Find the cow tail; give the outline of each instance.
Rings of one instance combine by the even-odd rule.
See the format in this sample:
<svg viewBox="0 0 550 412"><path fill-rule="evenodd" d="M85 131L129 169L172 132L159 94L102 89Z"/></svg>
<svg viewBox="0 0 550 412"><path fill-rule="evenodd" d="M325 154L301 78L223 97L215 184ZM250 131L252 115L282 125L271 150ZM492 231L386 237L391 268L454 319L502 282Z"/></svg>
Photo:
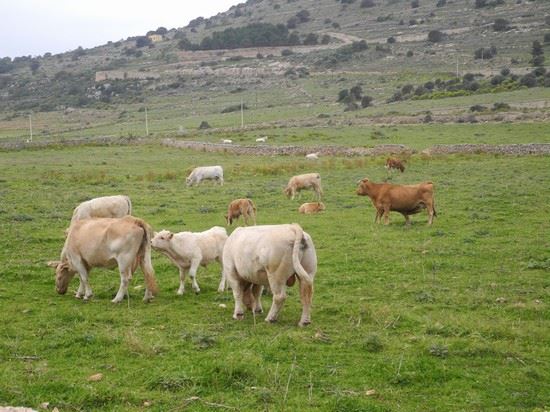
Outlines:
<svg viewBox="0 0 550 412"><path fill-rule="evenodd" d="M300 261L299 253L304 237L302 228L297 224L292 224L295 232L295 238L293 246L292 259L293 267L297 276L299 277L299 279L309 285L313 285L313 279L307 271L305 270Z"/></svg>
<svg viewBox="0 0 550 412"><path fill-rule="evenodd" d="M131 200L129 196L125 196L126 198L128 209L128 215L132 215L132 205Z"/></svg>
<svg viewBox="0 0 550 412"><path fill-rule="evenodd" d="M138 254L140 266L143 272L146 285L148 290L155 296L158 292L158 288L156 282L154 269L151 260L151 241L153 233L151 226L141 219L136 219L136 223L144 230L144 233Z"/></svg>

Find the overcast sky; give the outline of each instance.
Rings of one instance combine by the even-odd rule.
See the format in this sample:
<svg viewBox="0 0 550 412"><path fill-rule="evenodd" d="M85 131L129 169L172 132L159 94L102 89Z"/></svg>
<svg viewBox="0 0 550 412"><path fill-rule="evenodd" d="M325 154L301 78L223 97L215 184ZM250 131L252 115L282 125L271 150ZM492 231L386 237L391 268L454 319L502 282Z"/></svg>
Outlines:
<svg viewBox="0 0 550 412"><path fill-rule="evenodd" d="M126 38L130 36L143 35L148 31L162 26L168 29L186 26L190 20L200 16L208 17L227 10L233 5L244 2L244 0L120 0L1 0L0 12L3 21L0 25L0 57L11 56L43 55L46 51L54 54L75 49L79 46L87 48Z"/></svg>

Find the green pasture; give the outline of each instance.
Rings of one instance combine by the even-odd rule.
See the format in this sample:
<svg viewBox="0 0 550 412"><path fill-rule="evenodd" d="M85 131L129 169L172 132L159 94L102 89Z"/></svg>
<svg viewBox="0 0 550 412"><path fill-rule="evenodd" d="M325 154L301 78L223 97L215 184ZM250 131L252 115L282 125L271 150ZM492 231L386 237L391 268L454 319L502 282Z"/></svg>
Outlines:
<svg viewBox="0 0 550 412"><path fill-rule="evenodd" d="M315 164L296 157L252 157L185 151L153 146L110 146L0 152L0 262L0 302L2 325L0 336L0 405L23 405L37 408L43 401L64 411L201 411L224 410L261 411L542 411L550 408L550 277L550 161L548 157L455 156L425 159L413 155L404 174L386 175L383 158L324 158ZM298 222L313 238L319 259L311 326L299 329L300 303L296 287L290 289L278 323L269 324L247 312L242 322L232 320L232 292L217 293L220 270L218 263L198 271L201 293L177 297L178 270L156 251L153 260L161 294L150 304L143 304L143 277L138 271L131 282L130 299L116 306L110 302L119 286L117 271L93 270L90 281L95 295L87 304L72 297L79 283L74 279L66 296L55 294L53 273L45 262L58 258L73 207L91 197L122 193L131 196L135 213L157 229L200 231L224 223L223 214L230 199L248 196L258 204L258 224ZM435 182L437 218L428 228L426 212L415 216L411 228L404 227L404 217L392 213L390 226L374 225L374 210L367 198L355 196L356 181L366 176L377 182L388 178L395 183ZM327 211L311 217L297 214L298 205L312 198L310 192L291 202L281 193L290 175L315 171L321 173ZM191 166L223 164L226 180L223 188L209 183L188 189L183 182ZM485 136L493 142L501 135L529 140L525 130L533 130L539 142L545 134L544 125L495 125ZM483 126L456 125L440 131L446 135L485 133ZM438 135L431 125L421 129L399 127L401 133ZM101 381L88 381L88 376L103 373ZM270 306L270 295L265 295L264 309ZM347 138L354 143L358 133Z"/></svg>

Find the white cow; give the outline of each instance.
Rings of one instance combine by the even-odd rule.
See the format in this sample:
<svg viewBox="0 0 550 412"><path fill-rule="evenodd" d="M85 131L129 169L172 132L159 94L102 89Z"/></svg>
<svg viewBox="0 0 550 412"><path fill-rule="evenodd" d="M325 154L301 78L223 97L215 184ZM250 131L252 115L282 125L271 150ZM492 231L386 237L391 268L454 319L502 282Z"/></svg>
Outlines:
<svg viewBox="0 0 550 412"><path fill-rule="evenodd" d="M128 283L139 264L144 274L146 287L144 301L152 299L157 290L154 272L151 262L151 245L152 229L145 221L131 216L126 216L121 218L95 218L76 221L71 225L61 253L60 261L52 261L47 264L56 269L56 289L59 294L65 294L71 279L77 272L80 278L80 284L75 297L88 300L93 294L88 281L89 271L95 267L103 267L112 268L118 266L120 272L121 282L118 292L112 302L117 303L122 301L128 290Z"/></svg>
<svg viewBox="0 0 550 412"><path fill-rule="evenodd" d="M232 140L230 139L222 139L222 143L227 144L231 144L232 142Z"/></svg>
<svg viewBox="0 0 550 412"><path fill-rule="evenodd" d="M292 177L289 181L286 188L285 187L284 192L289 198L294 199L295 195L299 192L304 189L313 189L316 195L318 201L322 198L323 193L321 185L321 176L317 173L309 173L307 174L297 175Z"/></svg>
<svg viewBox="0 0 550 412"><path fill-rule="evenodd" d="M256 142L261 142L265 143L266 142L268 138L267 136L262 136L264 137L256 138Z"/></svg>
<svg viewBox="0 0 550 412"><path fill-rule="evenodd" d="M310 323L310 313L313 290L313 282L317 267L317 260L315 248L311 238L298 224L284 224L259 226L239 227L227 239L223 252L223 272L233 291L235 302L235 308L233 318L239 320L244 317L244 304L257 313L262 312L260 297L264 286L269 286L273 294L273 300L271 308L265 321L275 322L286 297L286 286L293 286L297 276L300 284L300 295L303 308L299 325L304 326Z"/></svg>
<svg viewBox="0 0 550 412"><path fill-rule="evenodd" d="M191 186L199 183L203 180L217 180L222 186L224 181L223 176L223 170L222 166L212 166L196 167L190 174L186 179L187 186Z"/></svg>
<svg viewBox="0 0 550 412"><path fill-rule="evenodd" d="M75 208L72 216L71 223L83 219L98 217L105 217L114 218L121 217L132 214L132 204L130 198L124 195L116 195L114 196L108 196L95 198L83 202Z"/></svg>
<svg viewBox="0 0 550 412"><path fill-rule="evenodd" d="M308 153L310 154L306 154L305 158L309 160L318 160L319 158L319 157L318 153Z"/></svg>
<svg viewBox="0 0 550 412"><path fill-rule="evenodd" d="M196 273L199 265L206 267L207 264L215 260L221 263L222 254L224 245L227 238L227 233L224 227L216 226L206 231L193 233L194 232L185 232L175 233L165 230L155 234L151 242L153 248L165 255L179 268L180 278L180 284L177 294L182 296L185 290L184 284L186 271L188 271L192 281L192 287L195 293L199 293L200 289L196 279ZM222 271L222 276L218 290L222 293L225 289L225 279Z"/></svg>

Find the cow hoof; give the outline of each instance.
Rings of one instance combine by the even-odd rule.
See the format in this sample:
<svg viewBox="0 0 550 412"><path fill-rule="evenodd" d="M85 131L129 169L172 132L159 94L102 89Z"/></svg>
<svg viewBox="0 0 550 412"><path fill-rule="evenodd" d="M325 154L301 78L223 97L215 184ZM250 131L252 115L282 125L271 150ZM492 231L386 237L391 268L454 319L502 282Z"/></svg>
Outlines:
<svg viewBox="0 0 550 412"><path fill-rule="evenodd" d="M82 299L82 295L76 294L75 297L77 299Z"/></svg>
<svg viewBox="0 0 550 412"><path fill-rule="evenodd" d="M299 324L297 324L301 327L304 327L309 325L310 323L311 325L311 321L307 320L309 321L299 322Z"/></svg>
<svg viewBox="0 0 550 412"><path fill-rule="evenodd" d="M273 318L266 318L265 321L269 323L276 323L277 321L277 319Z"/></svg>
<svg viewBox="0 0 550 412"><path fill-rule="evenodd" d="M259 314L263 313L263 309L261 308L257 308L253 311L257 314Z"/></svg>
<svg viewBox="0 0 550 412"><path fill-rule="evenodd" d="M119 303L123 300L121 299L119 299L115 298L110 301L113 303ZM85 299L86 301L86 298Z"/></svg>
<svg viewBox="0 0 550 412"><path fill-rule="evenodd" d="M177 295L179 296L183 296L184 295L184 291L179 291L178 289Z"/></svg>
<svg viewBox="0 0 550 412"><path fill-rule="evenodd" d="M244 318L244 314L242 313L237 313L233 315L233 318L236 320L243 320Z"/></svg>

